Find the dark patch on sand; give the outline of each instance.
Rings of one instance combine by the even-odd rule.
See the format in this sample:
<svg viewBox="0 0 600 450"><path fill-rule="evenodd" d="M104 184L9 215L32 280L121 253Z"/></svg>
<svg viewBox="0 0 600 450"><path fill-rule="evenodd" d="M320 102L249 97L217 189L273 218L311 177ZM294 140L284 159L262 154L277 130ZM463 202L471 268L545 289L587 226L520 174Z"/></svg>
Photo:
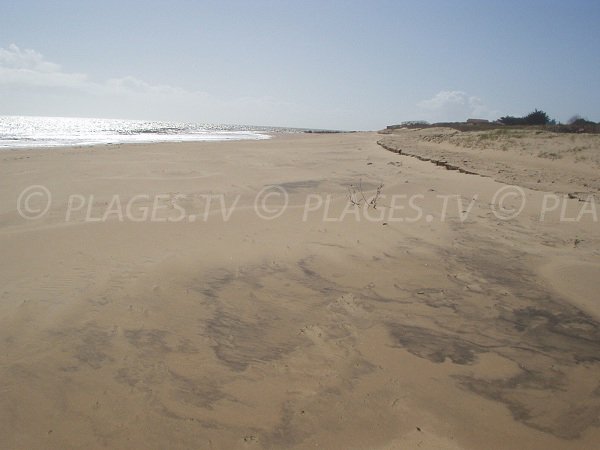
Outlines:
<svg viewBox="0 0 600 450"><path fill-rule="evenodd" d="M496 380L486 380L463 376L456 377L463 387L486 398L504 403L510 411L514 419L531 427L554 435L563 439L577 439L588 427L600 425L600 398L572 398L568 394L568 388L561 373L543 372L524 370L511 378ZM559 401L553 401L555 396ZM547 397L547 401L542 400Z"/></svg>
<svg viewBox="0 0 600 450"><path fill-rule="evenodd" d="M91 328L81 332L81 337L82 343L77 347L76 358L80 361L87 364L92 368L97 369L103 366L105 362L113 361L112 359L106 352L110 344L112 334L101 329Z"/></svg>
<svg viewBox="0 0 600 450"><path fill-rule="evenodd" d="M547 289L529 267L531 257L518 249L502 246L484 236L470 236L466 233L454 249L438 251L452 286L446 286L443 296L433 292L431 287L410 293L414 304L419 303L438 309L434 315L418 317L417 323L404 319L386 320L394 344L419 357L437 363L449 360L458 365L474 365L474 376L455 376L458 386L489 399L504 403L518 422L564 439L577 439L588 427L600 425L600 385L593 383L589 387L589 377L597 377L600 372L600 323L593 318ZM520 370L517 375L504 379L486 379L476 376L478 355L486 352L494 353L511 362Z"/></svg>
<svg viewBox="0 0 600 450"><path fill-rule="evenodd" d="M216 402L226 397L214 380L202 379L194 379L188 378L169 370L171 386L173 387L173 396L177 401L197 407L208 409L212 409L212 405Z"/></svg>
<svg viewBox="0 0 600 450"><path fill-rule="evenodd" d="M520 333L523 341L534 346L547 353L560 355L560 360L571 359L576 363L600 361L600 326L584 313L567 304L563 305L548 298L546 302L554 306L553 311L532 306L502 313L499 319L509 321L516 331Z"/></svg>
<svg viewBox="0 0 600 450"><path fill-rule="evenodd" d="M283 183L276 185L282 188L289 193L305 190L313 190L319 187L322 181L323 180L301 180L299 181L289 182Z"/></svg>
<svg viewBox="0 0 600 450"><path fill-rule="evenodd" d="M232 272L225 269L216 270L208 274L207 280L201 280L201 287L195 289L207 297L215 300L218 296L218 292L235 280L235 276Z"/></svg>
<svg viewBox="0 0 600 450"><path fill-rule="evenodd" d="M112 362L113 358L109 354L112 347L112 343L115 333L113 329L106 329L99 327L94 322L83 327L66 329L61 331L51 331L52 337L60 339L65 345L70 353L75 349L74 356L78 361L94 369L99 369L107 363ZM77 370L79 366L76 368L70 367L70 371Z"/></svg>
<svg viewBox="0 0 600 450"><path fill-rule="evenodd" d="M172 351L172 349L167 345L166 341L167 331L155 329L142 329L138 330L125 330L123 333L128 342L144 352L150 352L154 354L160 354Z"/></svg>
<svg viewBox="0 0 600 450"><path fill-rule="evenodd" d="M317 292L321 295L330 295L341 294L344 292L337 283L331 281L320 274L317 270L313 270L310 266L314 257L311 256L301 259L296 263L302 272L303 276L299 281L305 286Z"/></svg>
<svg viewBox="0 0 600 450"><path fill-rule="evenodd" d="M400 347L404 348L411 353L422 358L425 358L436 363L443 363L448 357L453 363L462 365L473 363L476 359L476 354L485 350L476 344L464 340L457 336L414 326L395 324L388 324L391 335Z"/></svg>
<svg viewBox="0 0 600 450"><path fill-rule="evenodd" d="M293 348L292 344L284 342L274 342L269 335L269 330L273 328L273 324L267 319L254 320L240 317L237 313L220 310L216 312L212 318L206 321L205 328L206 336L213 340L213 349L216 357L233 370L239 372L243 371L253 362L261 362L279 359Z"/></svg>
<svg viewBox="0 0 600 450"><path fill-rule="evenodd" d="M159 385L168 379L168 370L162 361L155 362L145 361L147 362L135 364L131 363L126 367L119 368L114 377L117 382L127 385L143 392L152 392L152 388Z"/></svg>

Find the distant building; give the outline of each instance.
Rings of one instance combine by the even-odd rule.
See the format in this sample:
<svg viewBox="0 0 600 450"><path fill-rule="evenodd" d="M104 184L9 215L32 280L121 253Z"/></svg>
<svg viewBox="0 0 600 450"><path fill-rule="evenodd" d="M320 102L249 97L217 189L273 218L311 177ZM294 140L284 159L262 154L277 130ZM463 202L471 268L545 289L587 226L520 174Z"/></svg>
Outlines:
<svg viewBox="0 0 600 450"><path fill-rule="evenodd" d="M467 119L466 123L475 125L476 124L485 124L489 123L489 120L485 119L473 119L469 118L471 119Z"/></svg>

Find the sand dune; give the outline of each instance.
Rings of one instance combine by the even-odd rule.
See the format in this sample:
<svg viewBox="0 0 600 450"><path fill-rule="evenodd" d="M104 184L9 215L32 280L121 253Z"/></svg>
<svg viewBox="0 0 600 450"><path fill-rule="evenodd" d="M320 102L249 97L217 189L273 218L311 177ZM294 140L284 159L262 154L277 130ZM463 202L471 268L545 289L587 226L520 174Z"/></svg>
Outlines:
<svg viewBox="0 0 600 450"><path fill-rule="evenodd" d="M556 133L538 130L514 129L508 127L486 131L461 132L451 128L405 129L395 130L381 139L381 144L393 150L400 150L407 154L444 163L462 170L492 177L504 183L515 184L533 189L566 194L584 201L590 195L598 195L600 191L600 179L597 175L600 165L600 135L592 134L576 134Z"/></svg>

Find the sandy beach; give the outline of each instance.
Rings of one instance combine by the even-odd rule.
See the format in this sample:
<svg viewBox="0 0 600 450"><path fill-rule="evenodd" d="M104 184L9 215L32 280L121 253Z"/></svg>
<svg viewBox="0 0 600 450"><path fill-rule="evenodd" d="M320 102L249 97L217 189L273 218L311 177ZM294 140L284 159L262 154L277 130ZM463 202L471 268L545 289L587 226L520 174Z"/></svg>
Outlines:
<svg viewBox="0 0 600 450"><path fill-rule="evenodd" d="M444 130L394 133L284 134L262 141L150 144L1 151L0 160L0 447L8 449L195 449L312 448L337 449L593 449L600 443L600 233L598 218L598 137L558 135L480 138Z"/></svg>

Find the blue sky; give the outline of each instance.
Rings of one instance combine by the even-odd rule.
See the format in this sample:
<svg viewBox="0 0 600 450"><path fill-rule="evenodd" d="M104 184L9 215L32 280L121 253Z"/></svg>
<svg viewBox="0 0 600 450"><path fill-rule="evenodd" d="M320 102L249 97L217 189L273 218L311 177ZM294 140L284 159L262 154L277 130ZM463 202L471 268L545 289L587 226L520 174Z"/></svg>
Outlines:
<svg viewBox="0 0 600 450"><path fill-rule="evenodd" d="M20 1L0 3L0 115L16 114L181 120L203 122L350 129L376 129L406 120L463 120L469 117L497 118L501 115L522 115L536 108L544 109L552 117L564 122L575 113L600 122L600 1L485 2L481 1L238 1L111 1Z"/></svg>

